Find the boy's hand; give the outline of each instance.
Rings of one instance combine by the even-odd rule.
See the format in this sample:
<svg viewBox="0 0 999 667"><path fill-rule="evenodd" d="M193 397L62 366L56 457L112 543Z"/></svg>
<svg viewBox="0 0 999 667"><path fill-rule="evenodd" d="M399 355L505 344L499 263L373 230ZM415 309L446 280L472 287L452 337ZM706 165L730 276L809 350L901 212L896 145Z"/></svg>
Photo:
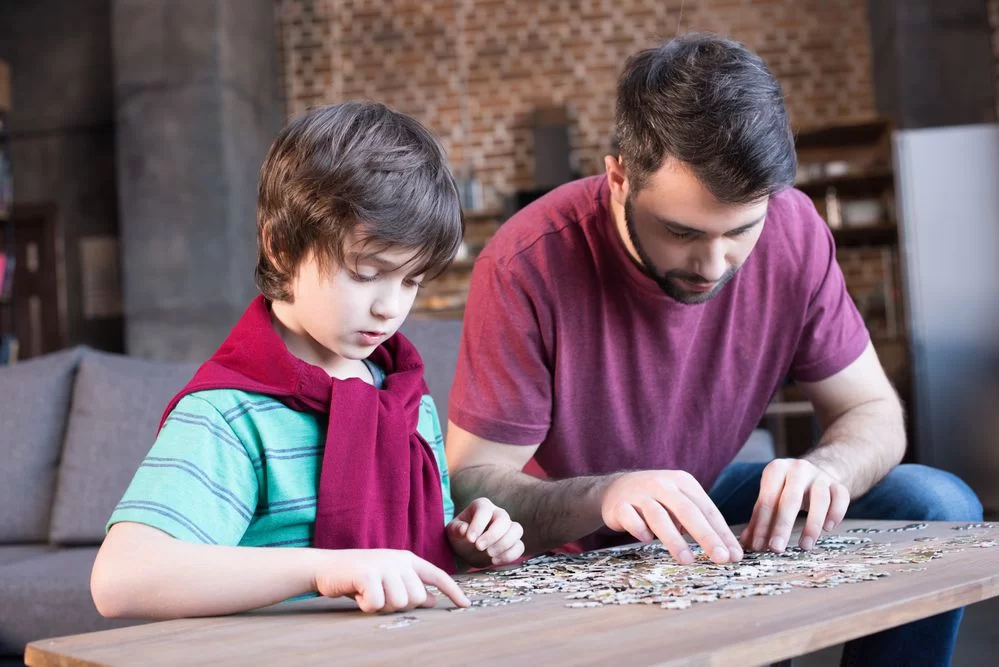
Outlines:
<svg viewBox="0 0 999 667"><path fill-rule="evenodd" d="M475 567L509 564L515 561L524 553L523 528L519 523L512 521L508 513L484 497L475 500L447 525L447 533L451 546L460 559Z"/></svg>
<svg viewBox="0 0 999 667"><path fill-rule="evenodd" d="M388 612L412 609L416 607L434 607L437 598L425 587L431 584L460 607L470 607L470 602L454 580L438 567L408 551L385 549L365 550L338 550L330 552L333 560L325 559L319 571L315 573L315 588L319 594L328 597L352 596L363 612Z"/></svg>

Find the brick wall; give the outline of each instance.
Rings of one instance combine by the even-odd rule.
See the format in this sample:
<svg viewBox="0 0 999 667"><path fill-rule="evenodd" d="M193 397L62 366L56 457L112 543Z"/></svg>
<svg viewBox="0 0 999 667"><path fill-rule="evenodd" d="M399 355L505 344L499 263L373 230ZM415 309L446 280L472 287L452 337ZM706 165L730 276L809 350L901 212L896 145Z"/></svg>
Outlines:
<svg viewBox="0 0 999 667"><path fill-rule="evenodd" d="M743 41L763 56L783 84L792 121L797 129L872 118L875 114L865 0L471 0L277 0L277 16L284 72L283 87L289 116L314 104L366 97L383 101L418 118L441 136L455 167L472 163L483 182L486 205L496 206L501 196L534 184L530 115L535 108L565 105L572 122L573 161L583 175L600 171L610 137L616 77L627 55L685 30L717 31Z"/></svg>

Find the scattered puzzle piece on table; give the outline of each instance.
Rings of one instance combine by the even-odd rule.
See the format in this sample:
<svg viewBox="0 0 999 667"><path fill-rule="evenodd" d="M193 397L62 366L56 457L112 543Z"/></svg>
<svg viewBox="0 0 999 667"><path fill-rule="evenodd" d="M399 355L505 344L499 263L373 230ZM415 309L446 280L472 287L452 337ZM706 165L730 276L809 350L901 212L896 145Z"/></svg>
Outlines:
<svg viewBox="0 0 999 667"><path fill-rule="evenodd" d="M999 535L983 529L999 528L998 523L976 523L951 527L960 533L949 537L921 536L901 545L875 542L864 534L913 532L928 528L926 523L913 523L893 528L858 528L820 538L811 552L792 546L783 553L748 553L740 563L713 564L697 545L690 545L696 562L686 566L677 564L660 543L615 548L575 555L540 555L515 568L496 570L460 582L472 602L471 608L451 608L454 613L528 602L536 595L563 594L566 608L582 609L634 604L655 605L668 610L681 610L719 600L785 594L797 588L827 588L875 580L896 573L916 573L925 571L927 562L970 548L991 548L999 546ZM387 629L409 626L410 622L380 625Z"/></svg>
<svg viewBox="0 0 999 667"><path fill-rule="evenodd" d="M659 543L618 548L576 555L546 555L537 557L516 568L497 571L463 582L466 591L473 600L473 607L506 605L528 600L532 595L565 593L566 606L572 608L592 608L611 605L654 604L666 609L686 609L693 605L746 597L781 595L798 588L826 588L874 580L892 574L883 566L908 565L895 572L921 572L923 563L969 547L984 548L997 546L997 540L973 535L957 536L943 540L936 537L918 538L900 550L856 534L880 532L896 533L923 530L928 524L915 523L888 529L851 529L848 533L821 537L813 550L807 552L795 547L782 554L750 552L741 562L718 565L711 562L697 545L690 545L696 562L688 566L678 565ZM991 528L998 524L970 524L960 529Z"/></svg>

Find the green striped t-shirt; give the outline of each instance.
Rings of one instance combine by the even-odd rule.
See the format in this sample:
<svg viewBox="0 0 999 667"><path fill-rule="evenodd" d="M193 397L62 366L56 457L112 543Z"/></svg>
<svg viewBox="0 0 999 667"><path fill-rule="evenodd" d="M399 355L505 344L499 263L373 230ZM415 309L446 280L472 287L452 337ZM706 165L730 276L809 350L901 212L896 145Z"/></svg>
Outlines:
<svg viewBox="0 0 999 667"><path fill-rule="evenodd" d="M197 392L184 397L172 411L105 528L124 521L143 523L189 542L224 545L292 547L311 546L313 541L317 498L326 430L325 416L295 411L269 396L228 389ZM433 449L440 473L446 524L453 516L443 439L435 404L428 394L421 401L418 429Z"/></svg>

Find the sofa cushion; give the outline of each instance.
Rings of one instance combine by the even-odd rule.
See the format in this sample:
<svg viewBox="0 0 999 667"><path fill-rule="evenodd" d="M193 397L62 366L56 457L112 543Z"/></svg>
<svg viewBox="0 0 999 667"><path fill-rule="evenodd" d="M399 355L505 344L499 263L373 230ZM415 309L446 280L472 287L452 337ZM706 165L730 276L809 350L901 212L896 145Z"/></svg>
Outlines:
<svg viewBox="0 0 999 667"><path fill-rule="evenodd" d="M118 355L90 351L81 359L74 388L61 465L59 471L49 540L57 544L97 544L103 539L105 523L130 482L136 470L153 443L162 412L173 395L183 387L198 367L193 364L150 361Z"/></svg>
<svg viewBox="0 0 999 667"><path fill-rule="evenodd" d="M430 320L410 319L401 328L402 332L416 347L424 361L426 381L437 407L443 430L447 429L448 402L457 360L458 351L463 323L459 320Z"/></svg>
<svg viewBox="0 0 999 667"><path fill-rule="evenodd" d="M55 479L70 400L73 377L83 348L77 348L21 362L9 367L0 368L0 441L4 457L0 472L0 543L30 542L43 542L47 540Z"/></svg>
<svg viewBox="0 0 999 667"><path fill-rule="evenodd" d="M110 621L100 616L93 603L89 588L90 574L97 551L96 547L63 549L5 565L0 565L0 593L4 602L0 606L0 654L22 654L26 643L45 638L102 630L136 624L138 621Z"/></svg>
<svg viewBox="0 0 999 667"><path fill-rule="evenodd" d="M52 552L55 549L46 544L35 544L31 545L0 545L0 566L7 565L36 556Z"/></svg>

